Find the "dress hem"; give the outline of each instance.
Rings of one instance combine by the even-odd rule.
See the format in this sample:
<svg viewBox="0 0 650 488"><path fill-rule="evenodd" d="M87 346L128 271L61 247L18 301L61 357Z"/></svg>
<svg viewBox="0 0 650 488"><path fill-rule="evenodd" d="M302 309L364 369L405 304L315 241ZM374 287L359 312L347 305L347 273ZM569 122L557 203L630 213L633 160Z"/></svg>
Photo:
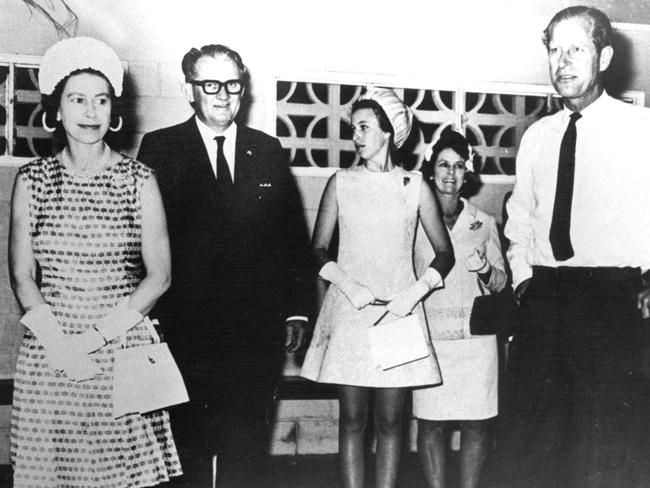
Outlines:
<svg viewBox="0 0 650 488"><path fill-rule="evenodd" d="M369 384L367 383L361 384L353 382L347 382L341 379L332 379L328 380L320 379L303 375L300 375L301 377L314 382L318 383L347 386L353 386L377 388L409 388L432 387L440 386L444 383L441 380L437 382L418 383L398 384L389 385L385 384Z"/></svg>

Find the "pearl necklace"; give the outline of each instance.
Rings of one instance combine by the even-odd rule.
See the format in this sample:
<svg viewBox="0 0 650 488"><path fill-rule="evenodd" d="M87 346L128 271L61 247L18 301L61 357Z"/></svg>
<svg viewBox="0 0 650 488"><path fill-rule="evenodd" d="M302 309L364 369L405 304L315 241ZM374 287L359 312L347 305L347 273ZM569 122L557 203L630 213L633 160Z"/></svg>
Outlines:
<svg viewBox="0 0 650 488"><path fill-rule="evenodd" d="M107 167L111 156L111 151L105 141L103 147L102 154L99 160L99 163L91 166L90 162L82 169L76 168L70 155L69 148L67 147L61 152L63 165L70 170L82 174L90 174L100 172Z"/></svg>

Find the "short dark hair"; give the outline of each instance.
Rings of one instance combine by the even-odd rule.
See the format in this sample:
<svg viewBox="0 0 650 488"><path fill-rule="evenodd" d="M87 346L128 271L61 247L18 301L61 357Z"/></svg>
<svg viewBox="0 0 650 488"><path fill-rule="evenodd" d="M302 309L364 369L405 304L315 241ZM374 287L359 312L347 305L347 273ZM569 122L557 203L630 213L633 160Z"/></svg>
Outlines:
<svg viewBox="0 0 650 488"><path fill-rule="evenodd" d="M432 154L429 162L434 164L439 154L445 149L449 148L456 152L463 160L468 160L470 155L468 141L462 134L452 129L451 126L447 126L441 133L438 140L437 140L432 149Z"/></svg>
<svg viewBox="0 0 650 488"><path fill-rule="evenodd" d="M447 126L442 132L438 140L433 146L431 156L428 161L424 161L421 167L421 171L425 181L430 182L435 172L435 163L439 154L446 149L451 149L459 155L464 160L468 160L470 156L469 144L466 138L460 133L452 129L451 126ZM482 185L480 178L476 172L466 171L463 185L460 192L462 197L469 197L476 194Z"/></svg>
<svg viewBox="0 0 650 488"><path fill-rule="evenodd" d="M192 48L184 55L181 65L185 78L186 83L192 80L196 77L195 67L198 60L202 57L207 56L215 58L223 56L229 59L235 63L238 69L240 78L245 86L248 84L249 78L248 70L239 53L225 45L219 44L209 44L201 47L200 49Z"/></svg>
<svg viewBox="0 0 650 488"><path fill-rule="evenodd" d="M350 115L361 109L369 109L373 111L378 120L379 126L382 131L386 133L390 133L391 150L394 149L394 145L393 141L394 137L394 129L385 111L377 101L370 99L358 99L353 103L350 111Z"/></svg>
<svg viewBox="0 0 650 488"><path fill-rule="evenodd" d="M591 36L599 54L603 48L612 45L612 28L611 23L607 15L597 8L579 5L566 8L556 13L551 20L546 28L543 32L542 41L548 50L554 27L559 22L573 18L582 17L590 23L591 27Z"/></svg>

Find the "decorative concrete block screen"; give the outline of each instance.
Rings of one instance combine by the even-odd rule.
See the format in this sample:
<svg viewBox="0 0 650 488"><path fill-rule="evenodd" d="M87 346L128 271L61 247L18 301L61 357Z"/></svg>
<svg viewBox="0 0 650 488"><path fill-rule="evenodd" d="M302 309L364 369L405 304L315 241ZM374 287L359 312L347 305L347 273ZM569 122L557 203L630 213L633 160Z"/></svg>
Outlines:
<svg viewBox="0 0 650 488"><path fill-rule="evenodd" d="M0 156L30 157L51 155L53 151L51 134L44 130L42 123L43 109L41 105L41 96L38 86L38 68L42 57L38 56L0 54Z"/></svg>
<svg viewBox="0 0 650 488"><path fill-rule="evenodd" d="M560 109L561 105L551 86L496 83L484 83L470 86L436 87L434 82L424 82L416 80L400 80L400 84L392 83L390 79L376 85L393 87L414 113L414 127L400 155L405 167L416 168L423 162L425 147L435 140L446 126L452 125L465 134L476 153L475 164L483 175L514 175L516 152L525 130L535 121ZM279 78L276 83L276 131L292 165L299 167L348 167L356 161L349 122L349 112L352 104L362 92L363 84L336 80L330 81L302 81L297 76L293 79ZM625 93L625 100L643 106L643 93Z"/></svg>
<svg viewBox="0 0 650 488"><path fill-rule="evenodd" d="M32 157L51 154L52 150L50 135L43 129L41 120L42 108L40 102L41 97L37 81L39 57L25 56L15 56L11 57L0 55L0 155Z"/></svg>

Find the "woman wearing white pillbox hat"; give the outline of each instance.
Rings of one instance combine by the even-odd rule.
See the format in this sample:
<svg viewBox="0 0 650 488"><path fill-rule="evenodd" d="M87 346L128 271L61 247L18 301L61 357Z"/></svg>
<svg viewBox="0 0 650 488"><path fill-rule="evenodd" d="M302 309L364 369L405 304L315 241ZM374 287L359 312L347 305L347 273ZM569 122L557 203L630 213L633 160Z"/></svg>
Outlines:
<svg viewBox="0 0 650 488"><path fill-rule="evenodd" d="M339 447L344 488L364 487L364 438L370 394L375 396L374 406L377 438L376 487L389 488L395 486L400 449L401 421L404 399L409 387L438 384L441 380L436 357L428 343L430 353L427 357L384 371L373 359L368 340L368 330L384 314L391 314L392 320L413 313L422 318L420 300L434 288L442 285L442 279L455 263L448 235L440 218L435 198L419 173L407 171L393 163L392 150L404 144L411 127L411 113L390 88L370 87L351 107L353 140L360 164L350 169L340 170L330 178L322 196L312 242L316 261L320 267L319 276L330 283L303 366L302 375L313 381L337 384L340 404ZM412 248L418 219L436 252L435 260L418 281L413 273ZM328 255L329 245L337 223L340 237L336 263Z"/></svg>
<svg viewBox="0 0 650 488"><path fill-rule="evenodd" d="M27 327L19 353L14 381L11 439L14 488L41 486L127 487L156 485L182 474L166 411L113 417L112 388L115 348L151 344L154 335L144 316L169 286L170 264L168 239L162 202L153 172L142 164L111 149L103 140L109 128L118 129L121 124L111 120L115 99L122 94L123 69L117 54L103 42L87 37L64 39L45 52L39 72L45 127L55 126L66 137L63 149L52 156L34 160L20 168L14 185L10 239L10 270L13 289L25 313L20 322Z"/></svg>
<svg viewBox="0 0 650 488"><path fill-rule="evenodd" d="M412 113L406 105L400 100L392 89L369 85L364 93L360 96L359 100L372 100L379 105L386 115L393 131L392 146L389 150L399 149L404 143L409 136L412 124Z"/></svg>
<svg viewBox="0 0 650 488"><path fill-rule="evenodd" d="M56 132L67 139L67 135L61 124L61 118L59 112L59 106L61 99L61 93L65 85L62 81L67 80L70 75L74 73L79 74L84 73L96 75L105 79L108 83L109 92L111 96L111 113L109 131L118 132L123 127L123 122L117 102L123 91L123 79L124 71L121 63L116 53L107 45L101 41L88 37L76 37L62 40L49 48L42 60L38 74L39 88L41 92L44 111L42 115L42 121L44 129L49 132Z"/></svg>

